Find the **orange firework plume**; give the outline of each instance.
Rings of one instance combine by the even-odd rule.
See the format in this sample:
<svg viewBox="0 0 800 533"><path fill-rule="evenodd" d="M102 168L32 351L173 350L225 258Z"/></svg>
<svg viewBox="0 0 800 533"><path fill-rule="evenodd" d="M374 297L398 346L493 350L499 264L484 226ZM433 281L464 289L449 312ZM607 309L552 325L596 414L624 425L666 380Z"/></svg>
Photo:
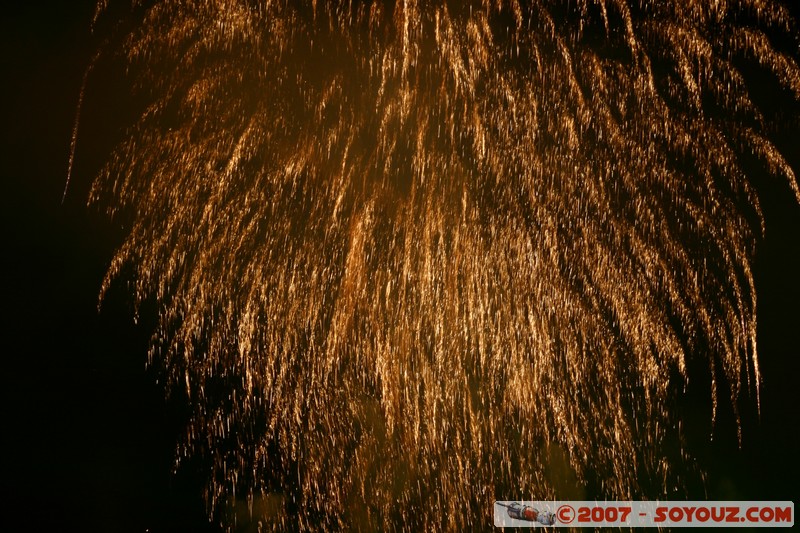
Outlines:
<svg viewBox="0 0 800 533"><path fill-rule="evenodd" d="M592 1L352 2L209 0L134 2L137 23L119 47L148 104L93 186L92 199L131 214L132 226L109 271L103 291L125 270L139 303L154 298L160 313L151 358L165 369L169 387L182 389L192 413L177 458L206 457L210 508L236 498L278 530L299 522L301 529L469 529L490 523L491 501L504 495L539 500L580 496L631 499L656 484L660 497L682 482L690 459L665 451L680 417L670 408L693 360L711 368L715 409L719 379L727 381L734 407L743 389L759 387L752 252L762 219L752 183L754 161L786 179L800 200L795 174L767 137L768 122L747 85L753 68L797 101L800 97L796 23L781 3L762 1Z"/></svg>

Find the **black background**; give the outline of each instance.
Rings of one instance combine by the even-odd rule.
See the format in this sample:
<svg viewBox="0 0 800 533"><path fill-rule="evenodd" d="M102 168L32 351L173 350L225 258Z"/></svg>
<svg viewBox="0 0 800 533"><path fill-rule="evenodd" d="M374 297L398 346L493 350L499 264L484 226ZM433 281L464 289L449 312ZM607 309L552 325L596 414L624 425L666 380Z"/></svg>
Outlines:
<svg viewBox="0 0 800 533"><path fill-rule="evenodd" d="M123 286L113 290L99 312L96 304L100 285L113 253L124 235L124 221L112 221L96 208L85 206L91 181L121 131L117 129L133 111L115 98L126 91L121 79L108 72L89 78L72 181L62 204L72 134L82 77L98 44L89 31L95 2L83 1L45 2L3 8L0 30L2 124L0 194L2 221L2 396L2 509L0 528L99 531L168 531L208 529L198 481L188 472L171 475L175 437L180 428L181 413L166 401L154 373L144 367L150 330L145 313L141 324L134 324L131 299ZM712 440L708 380L696 379L679 402L687 424L687 446L708 473L707 494L692 494L699 499L795 500L797 495L800 397L798 333L800 322L800 210L788 186L779 179L765 178L757 183L766 218L767 234L759 244L755 267L759 303L758 342L763 380L760 418L753 397L743 397L743 439L740 449L731 408L722 401ZM800 175L800 128L796 119L777 139Z"/></svg>

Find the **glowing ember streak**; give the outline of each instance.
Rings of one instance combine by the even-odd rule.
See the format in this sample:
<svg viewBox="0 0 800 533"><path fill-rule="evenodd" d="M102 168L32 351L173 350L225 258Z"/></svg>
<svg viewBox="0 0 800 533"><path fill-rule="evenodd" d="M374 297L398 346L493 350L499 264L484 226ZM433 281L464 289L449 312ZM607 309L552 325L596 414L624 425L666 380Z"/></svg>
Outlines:
<svg viewBox="0 0 800 533"><path fill-rule="evenodd" d="M750 261L761 214L744 162L756 155L773 174L784 174L799 199L795 175L765 135L765 119L749 93L742 65L757 66L798 99L797 26L781 3L760 1L492 1L426 3L206 0L135 3L142 18L121 47L149 105L96 182L91 198L132 214L130 234L113 261L103 291L124 270L131 269L136 301L158 300L160 325L154 339L154 359L166 369L169 387L183 387L193 414L177 456L204 456L210 461L208 499L212 511L233 494L278 530L298 519L302 528L470 529L491 523L492 500L504 496L540 500L579 496L562 490L565 476L612 499L632 499L653 481L665 493L683 482L680 452L664 460L666 443L677 418L667 407L693 358L705 358L715 378L729 382L734 409L742 388L758 387L754 285ZM773 45L773 35L794 43L790 54Z"/></svg>

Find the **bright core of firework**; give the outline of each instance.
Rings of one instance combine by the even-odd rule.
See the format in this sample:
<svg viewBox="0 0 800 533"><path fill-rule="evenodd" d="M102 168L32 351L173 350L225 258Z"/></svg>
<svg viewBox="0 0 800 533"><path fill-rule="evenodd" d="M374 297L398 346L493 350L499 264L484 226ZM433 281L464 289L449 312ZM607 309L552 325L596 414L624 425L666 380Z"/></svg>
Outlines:
<svg viewBox="0 0 800 533"><path fill-rule="evenodd" d="M168 387L185 395L192 414L176 456L205 458L211 511L234 496L278 530L298 521L303 529L469 529L490 523L492 500L570 498L590 485L599 497L629 500L654 484L663 495L683 481L683 452L666 458L666 442L680 419L668 407L692 360L703 360L713 374L715 407L719 378L728 382L734 407L742 389L758 387L754 285L750 259L761 216L748 171L757 160L774 174L784 174L800 199L794 174L765 135L766 123L748 88L745 70L755 68L792 96L800 99L800 72L794 55L774 46L773 36L796 44L797 27L781 3L765 1L488 0L468 2L340 1L157 0L133 3L134 28L118 46L148 104L97 180L91 197L131 215L130 233L114 259L103 290L124 271L139 303L154 298L160 314L151 357L166 372Z"/></svg>

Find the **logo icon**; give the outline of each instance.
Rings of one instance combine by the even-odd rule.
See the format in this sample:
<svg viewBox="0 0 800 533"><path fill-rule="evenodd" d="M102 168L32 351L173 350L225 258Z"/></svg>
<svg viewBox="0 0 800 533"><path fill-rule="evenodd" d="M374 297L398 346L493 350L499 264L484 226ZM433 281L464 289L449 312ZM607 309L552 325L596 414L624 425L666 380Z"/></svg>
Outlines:
<svg viewBox="0 0 800 533"><path fill-rule="evenodd" d="M541 511L531 506L521 504L517 502L514 502L508 505L500 502L495 502L499 505L506 508L508 516L513 519L531 522L537 522L543 525L554 525L556 518L553 513L546 511Z"/></svg>

